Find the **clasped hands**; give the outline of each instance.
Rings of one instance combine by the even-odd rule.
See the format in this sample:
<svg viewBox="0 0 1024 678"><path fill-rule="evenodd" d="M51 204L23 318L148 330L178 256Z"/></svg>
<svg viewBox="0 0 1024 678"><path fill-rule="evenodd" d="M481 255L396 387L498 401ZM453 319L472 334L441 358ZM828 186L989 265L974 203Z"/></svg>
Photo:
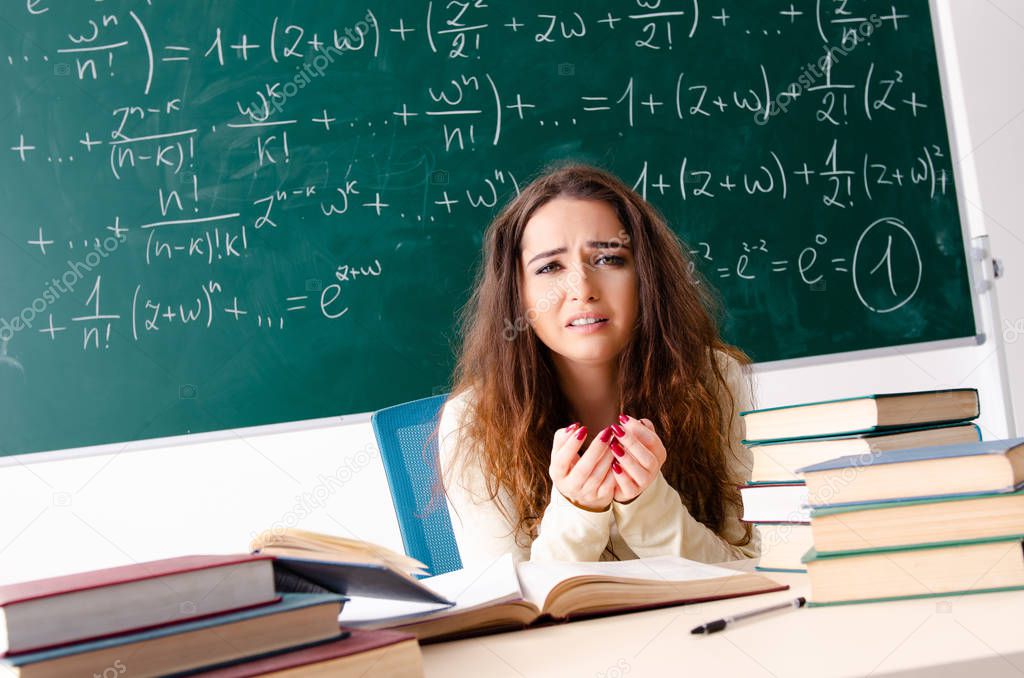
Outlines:
<svg viewBox="0 0 1024 678"><path fill-rule="evenodd" d="M580 453L587 431L585 427L575 424L557 430L554 436L549 473L557 490L565 497L582 508L594 511L603 511L614 501L624 503L636 498L654 481L666 458L666 451L651 422L646 419L635 419L624 414L619 416L619 423L608 427L593 439L585 451Z"/></svg>

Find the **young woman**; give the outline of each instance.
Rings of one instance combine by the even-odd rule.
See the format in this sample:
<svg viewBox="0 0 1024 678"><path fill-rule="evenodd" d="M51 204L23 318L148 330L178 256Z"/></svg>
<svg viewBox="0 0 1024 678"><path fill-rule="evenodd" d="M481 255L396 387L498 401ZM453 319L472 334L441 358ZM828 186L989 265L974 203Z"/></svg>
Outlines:
<svg viewBox="0 0 1024 678"><path fill-rule="evenodd" d="M486 563L509 551L516 560L592 561L670 555L711 562L757 556L749 526L741 522L738 486L750 477L750 454L743 445L739 411L752 407L746 355L721 341L714 316L716 301L691 270L688 251L652 206L613 175L583 164L558 167L533 181L501 211L486 232L483 265L462 318L462 344L451 393L437 427L442 480L463 565Z"/></svg>

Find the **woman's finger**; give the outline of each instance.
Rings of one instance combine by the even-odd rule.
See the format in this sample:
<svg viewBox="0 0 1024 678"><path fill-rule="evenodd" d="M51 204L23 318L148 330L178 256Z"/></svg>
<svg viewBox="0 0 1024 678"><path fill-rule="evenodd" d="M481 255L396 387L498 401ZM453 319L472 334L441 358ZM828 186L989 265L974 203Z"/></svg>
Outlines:
<svg viewBox="0 0 1024 678"><path fill-rule="evenodd" d="M600 457L588 475L584 476L583 475L575 476L579 481L580 492L582 496L588 497L597 492L610 470L613 456L606 445L601 452L603 456ZM574 469L572 476L578 470Z"/></svg>
<svg viewBox="0 0 1024 678"><path fill-rule="evenodd" d="M651 476L653 471L644 466L627 448L621 456L616 455L616 460L624 473L629 475L632 480L642 487L645 487L648 480ZM613 454L615 454L615 446L612 447Z"/></svg>
<svg viewBox="0 0 1024 678"><path fill-rule="evenodd" d="M647 447L653 449L660 440L660 438L654 430L653 425L648 419L638 419L628 418L626 422L618 424L620 427L631 433Z"/></svg>
<svg viewBox="0 0 1024 678"><path fill-rule="evenodd" d="M619 464L622 471L618 473L615 472L613 466L613 474L616 486L623 495L628 499L635 497L640 491L640 485L635 481L626 468L622 466L620 460Z"/></svg>
<svg viewBox="0 0 1024 678"><path fill-rule="evenodd" d="M585 425L570 430L562 431L563 438L560 447L557 443L560 432L556 432L554 449L551 460L551 470L553 477L561 478L567 476L580 458L577 453L587 432Z"/></svg>
<svg viewBox="0 0 1024 678"><path fill-rule="evenodd" d="M588 448L573 467L571 473L577 480L581 484L593 471L600 459L602 459L608 449L608 445L612 437L612 432L610 427L601 431L591 442Z"/></svg>
<svg viewBox="0 0 1024 678"><path fill-rule="evenodd" d="M612 471L610 469L599 490L599 494L604 501L609 502L613 499L617 488L616 474Z"/></svg>
<svg viewBox="0 0 1024 678"><path fill-rule="evenodd" d="M630 419L623 424L618 425L620 430L624 431L626 435L631 435L641 443L649 451L654 455L656 459L655 466L659 467L664 462L667 455L664 445L661 439L652 429L641 423L648 420L640 420ZM644 465L651 469L651 466L644 461Z"/></svg>
<svg viewBox="0 0 1024 678"><path fill-rule="evenodd" d="M613 451L624 451L626 455L631 455L641 466L650 471L660 467L661 463L654 452L645 445L633 432L637 427L625 428L620 426L616 433L622 432L621 436L617 435L616 438L617 445L613 445Z"/></svg>

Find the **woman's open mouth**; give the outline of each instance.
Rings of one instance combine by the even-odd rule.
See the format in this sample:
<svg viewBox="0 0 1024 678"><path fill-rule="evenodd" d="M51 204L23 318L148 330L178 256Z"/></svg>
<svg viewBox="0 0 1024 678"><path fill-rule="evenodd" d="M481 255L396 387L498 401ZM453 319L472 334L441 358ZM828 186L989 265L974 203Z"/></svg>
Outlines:
<svg viewBox="0 0 1024 678"><path fill-rule="evenodd" d="M589 319L580 322L583 324L571 324L565 328L575 333L588 334L598 332L605 328L608 323L608 319L593 320L595 319Z"/></svg>

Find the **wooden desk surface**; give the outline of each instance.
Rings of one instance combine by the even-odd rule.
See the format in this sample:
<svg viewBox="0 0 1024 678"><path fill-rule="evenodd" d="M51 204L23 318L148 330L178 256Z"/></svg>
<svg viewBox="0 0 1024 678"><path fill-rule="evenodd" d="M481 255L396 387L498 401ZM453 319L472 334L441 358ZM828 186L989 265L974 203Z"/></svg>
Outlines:
<svg viewBox="0 0 1024 678"><path fill-rule="evenodd" d="M809 582L805 574L765 573L791 589L768 594L633 613L422 646L427 678L570 676L613 678L678 675L738 677L841 676L909 676L991 678L1024 676L1024 632L1019 621L1024 611L1024 591L790 610L752 619L710 636L691 636L691 628L730 613L753 609L809 594Z"/></svg>

